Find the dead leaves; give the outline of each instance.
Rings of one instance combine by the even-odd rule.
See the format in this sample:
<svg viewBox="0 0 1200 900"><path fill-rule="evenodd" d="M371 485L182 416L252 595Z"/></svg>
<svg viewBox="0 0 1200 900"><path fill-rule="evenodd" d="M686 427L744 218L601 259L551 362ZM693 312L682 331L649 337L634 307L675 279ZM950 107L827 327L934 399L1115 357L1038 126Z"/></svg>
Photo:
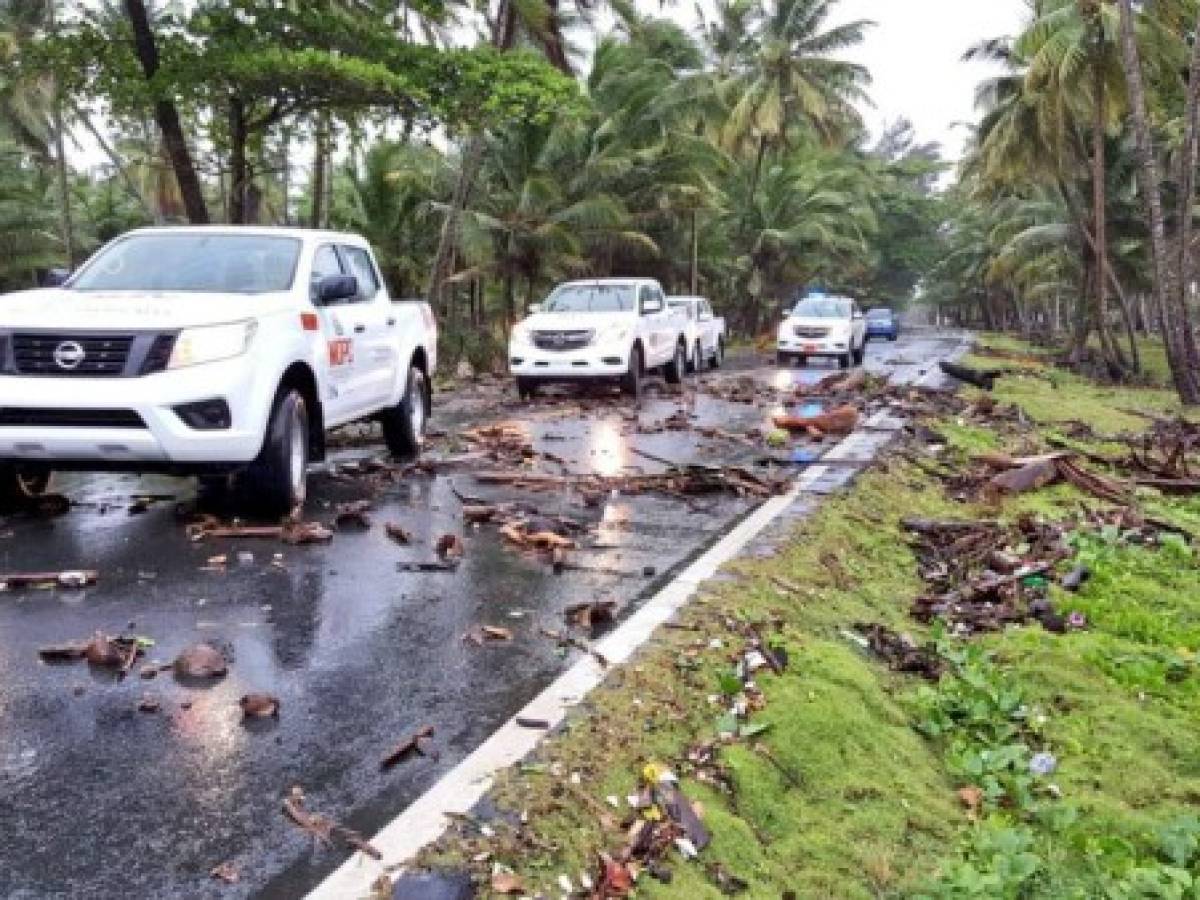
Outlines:
<svg viewBox="0 0 1200 900"><path fill-rule="evenodd" d="M507 642L513 640L513 634L511 630L502 626L483 625L472 628L463 638L467 642L479 646L489 642Z"/></svg>
<svg viewBox="0 0 1200 900"><path fill-rule="evenodd" d="M811 416L778 415L772 418L776 427L794 432L816 432L820 435L845 435L854 431L859 419L859 413L856 407L849 405L843 405L828 411Z"/></svg>

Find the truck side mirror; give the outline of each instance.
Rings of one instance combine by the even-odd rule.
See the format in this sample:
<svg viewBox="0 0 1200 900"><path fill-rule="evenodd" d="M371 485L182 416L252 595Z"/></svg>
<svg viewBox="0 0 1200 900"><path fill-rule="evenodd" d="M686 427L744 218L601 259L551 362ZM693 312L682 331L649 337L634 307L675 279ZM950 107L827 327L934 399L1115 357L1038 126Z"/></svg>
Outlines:
<svg viewBox="0 0 1200 900"><path fill-rule="evenodd" d="M41 280L42 287L58 287L64 285L70 278L73 273L69 268L52 268L45 273Z"/></svg>
<svg viewBox="0 0 1200 900"><path fill-rule="evenodd" d="M359 294L358 281L354 275L326 275L317 283L316 302L322 305L333 303L354 298Z"/></svg>

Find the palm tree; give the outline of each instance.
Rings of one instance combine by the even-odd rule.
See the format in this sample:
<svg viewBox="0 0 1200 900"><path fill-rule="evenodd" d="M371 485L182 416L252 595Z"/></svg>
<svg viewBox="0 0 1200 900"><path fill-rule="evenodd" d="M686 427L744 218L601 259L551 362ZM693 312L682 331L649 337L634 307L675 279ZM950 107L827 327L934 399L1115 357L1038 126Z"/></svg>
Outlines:
<svg viewBox="0 0 1200 900"><path fill-rule="evenodd" d="M857 21L827 29L823 28L837 0L770 0L752 17L749 38L717 32L718 45L739 56L721 90L729 104L729 114L723 130L723 143L731 150L749 149L756 154L751 191L756 191L768 151L791 147L795 133L816 132L831 146L862 127L853 103L866 100L865 88L870 79L865 67L836 58L835 54L860 43L871 22ZM740 9L725 21L744 22Z"/></svg>

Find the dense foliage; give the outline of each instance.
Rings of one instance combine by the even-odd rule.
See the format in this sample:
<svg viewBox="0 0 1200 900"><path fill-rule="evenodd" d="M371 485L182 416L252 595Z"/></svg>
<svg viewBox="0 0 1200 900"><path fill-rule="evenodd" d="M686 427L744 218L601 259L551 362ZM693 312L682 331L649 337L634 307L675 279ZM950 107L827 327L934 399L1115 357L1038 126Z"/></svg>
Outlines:
<svg viewBox="0 0 1200 900"><path fill-rule="evenodd" d="M859 42L868 23L831 24L837 0L730 0L695 34L624 2L611 4L618 26L604 38L590 33L578 18L588 7L494 0L484 17L487 32L472 50L450 45L446 36L479 18L468 8L436 3L402 5L375 0L309 3L237 2L57 4L0 0L0 50L11 62L0 85L0 128L8 137L0 169L0 202L30 210L24 248L0 268L0 287L27 284L45 265L79 259L103 240L139 222L212 221L329 225L360 230L373 240L395 294L433 294L451 331L495 336L558 279L586 275L657 275L671 290L706 292L744 331L758 331L805 284L855 291L871 303L904 304L930 263L942 210L934 189L941 167L935 147L919 146L904 122L869 146L857 109L870 83L865 69L839 60L839 52ZM62 117L69 150L74 134L100 146L110 164L84 172L62 160L66 199L54 218L55 111ZM431 291L430 267L444 260Z"/></svg>

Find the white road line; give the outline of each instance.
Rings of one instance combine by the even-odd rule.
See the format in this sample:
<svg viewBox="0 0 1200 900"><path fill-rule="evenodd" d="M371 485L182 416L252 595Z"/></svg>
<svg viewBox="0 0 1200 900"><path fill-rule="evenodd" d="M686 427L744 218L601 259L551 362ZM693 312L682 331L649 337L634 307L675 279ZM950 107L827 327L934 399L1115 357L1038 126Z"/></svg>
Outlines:
<svg viewBox="0 0 1200 900"><path fill-rule="evenodd" d="M581 658L370 840L383 857L378 862L357 852L308 895L308 900L355 900L371 896L371 885L382 875L412 860L422 848L439 838L450 823L449 814L467 814L491 787L496 774L528 757L545 736L545 732L516 725L517 717L547 721L552 729L562 723L569 710L602 682L607 672L591 656ZM595 647L610 663L609 671L624 662L687 603L703 582L712 577L813 485L830 472L830 467L818 464L806 469L787 493L769 499L682 572ZM864 450L875 450L882 442L877 433L855 432L825 454L831 458L854 458ZM904 423L881 410L865 423L875 428L899 429Z"/></svg>

